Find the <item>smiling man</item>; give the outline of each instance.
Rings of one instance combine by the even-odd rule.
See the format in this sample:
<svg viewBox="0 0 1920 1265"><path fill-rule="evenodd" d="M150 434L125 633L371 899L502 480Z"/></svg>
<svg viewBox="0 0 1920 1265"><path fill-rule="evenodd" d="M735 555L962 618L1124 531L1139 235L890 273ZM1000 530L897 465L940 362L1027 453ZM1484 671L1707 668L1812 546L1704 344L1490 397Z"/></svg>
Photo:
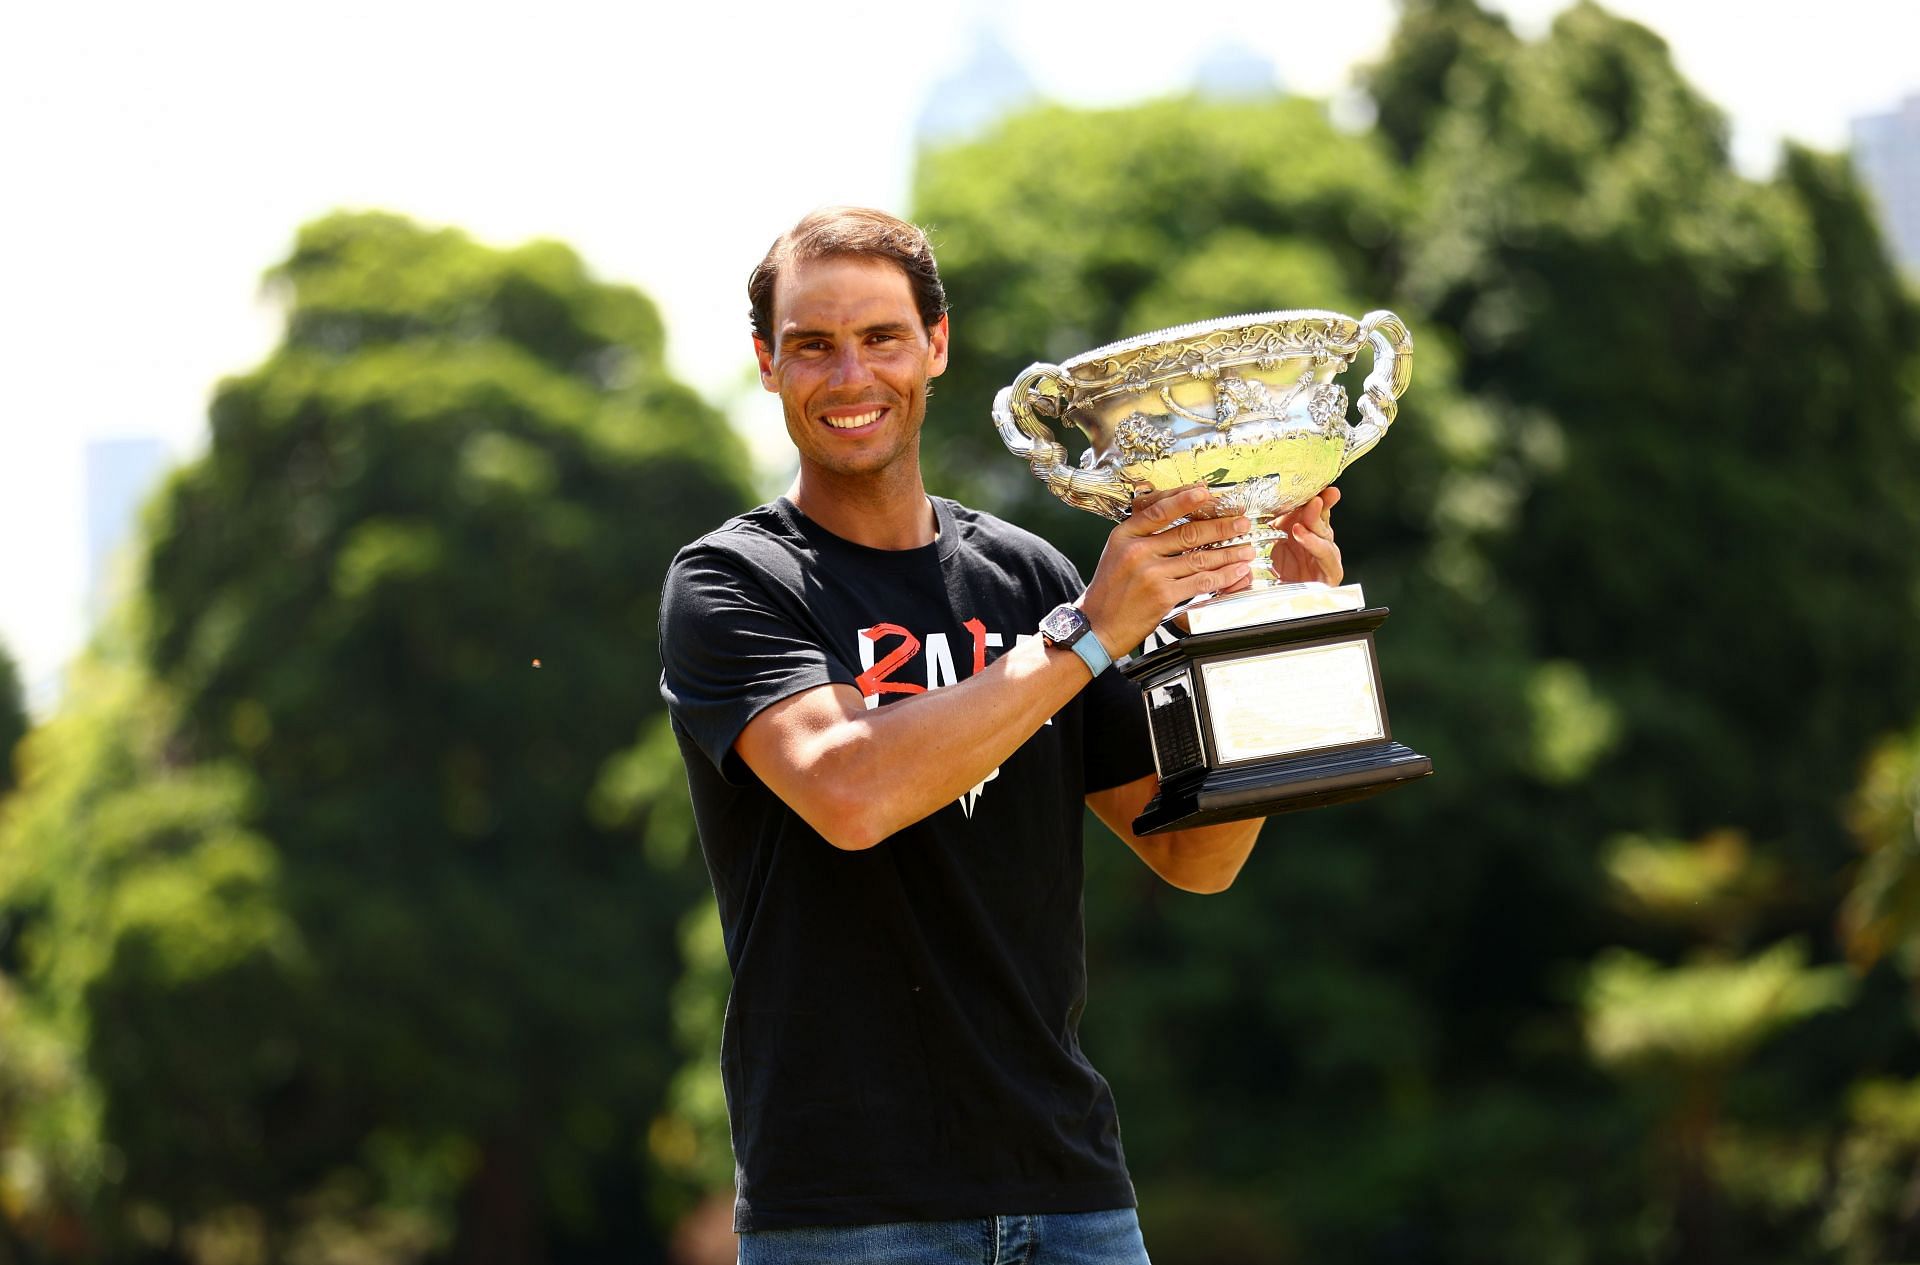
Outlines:
<svg viewBox="0 0 1920 1265"><path fill-rule="evenodd" d="M1076 1038L1086 991L1081 910L1083 806L1088 806L1168 883L1200 893L1225 889L1249 854L1261 823L1241 822L1139 838L1127 828L1157 788L1140 694L1110 666L1184 600L1244 582L1250 548L1220 543L1248 530L1246 520L1181 521L1207 497L1199 488L1141 500L1111 535L1091 584L1039 537L925 490L918 453L929 385L948 365L949 320L933 253L919 228L874 210L838 208L812 214L777 241L749 280L755 348L764 387L779 394L800 467L787 495L730 521L679 552L662 597L663 680L734 973L721 1054L733 1138L742 1265L869 1262L1133 1265L1146 1261L1111 1094ZM1329 488L1288 523L1292 571L1337 584L1342 567L1326 514L1339 495Z"/></svg>

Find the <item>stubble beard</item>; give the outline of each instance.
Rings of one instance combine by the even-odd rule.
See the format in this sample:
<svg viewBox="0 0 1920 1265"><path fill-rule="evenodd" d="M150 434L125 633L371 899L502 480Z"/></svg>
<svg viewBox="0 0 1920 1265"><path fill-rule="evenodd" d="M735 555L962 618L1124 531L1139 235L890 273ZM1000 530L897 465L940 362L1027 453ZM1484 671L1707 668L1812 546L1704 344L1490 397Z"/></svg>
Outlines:
<svg viewBox="0 0 1920 1265"><path fill-rule="evenodd" d="M925 417L928 389L925 383L917 393L887 401L887 407L897 415L888 422L890 448L869 453L836 452L831 435L819 436L816 429L825 425L783 399L783 410L790 437L794 440L803 467L811 466L819 473L836 479L888 481L910 471L917 475L920 433ZM824 439L820 444L799 442L802 435Z"/></svg>

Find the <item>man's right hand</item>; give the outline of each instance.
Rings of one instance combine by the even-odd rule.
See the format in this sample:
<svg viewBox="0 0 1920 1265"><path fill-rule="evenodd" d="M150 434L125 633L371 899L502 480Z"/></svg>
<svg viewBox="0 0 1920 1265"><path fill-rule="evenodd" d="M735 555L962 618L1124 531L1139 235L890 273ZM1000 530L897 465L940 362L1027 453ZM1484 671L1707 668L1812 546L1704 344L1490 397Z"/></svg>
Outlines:
<svg viewBox="0 0 1920 1265"><path fill-rule="evenodd" d="M1148 493L1136 498L1131 516L1112 531L1090 585L1079 604L1103 645L1114 658L1138 645L1182 602L1233 587L1248 576L1254 551L1251 545L1203 548L1251 532L1248 518L1190 519L1176 527L1170 526L1206 505L1215 493L1201 484L1165 492Z"/></svg>

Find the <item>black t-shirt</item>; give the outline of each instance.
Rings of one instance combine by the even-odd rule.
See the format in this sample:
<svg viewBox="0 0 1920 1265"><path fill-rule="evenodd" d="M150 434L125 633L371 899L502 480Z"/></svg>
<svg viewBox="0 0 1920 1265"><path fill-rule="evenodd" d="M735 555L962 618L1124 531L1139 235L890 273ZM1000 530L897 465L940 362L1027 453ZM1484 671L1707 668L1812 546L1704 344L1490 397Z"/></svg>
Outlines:
<svg viewBox="0 0 1920 1265"><path fill-rule="evenodd" d="M1110 1090L1079 1049L1077 1025L1085 1000L1081 847L1084 796L1153 771L1140 692L1118 672L1103 673L973 790L867 851L835 850L748 770L731 747L749 720L769 704L825 682L853 685L875 707L965 679L1036 629L1040 617L1083 590L1073 566L1038 536L936 497L937 540L918 550L878 551L833 536L783 500L750 511L679 552L668 577L662 604L663 689L679 740L734 976L721 1057L736 1159L738 1230L1108 1209L1133 1204Z"/></svg>

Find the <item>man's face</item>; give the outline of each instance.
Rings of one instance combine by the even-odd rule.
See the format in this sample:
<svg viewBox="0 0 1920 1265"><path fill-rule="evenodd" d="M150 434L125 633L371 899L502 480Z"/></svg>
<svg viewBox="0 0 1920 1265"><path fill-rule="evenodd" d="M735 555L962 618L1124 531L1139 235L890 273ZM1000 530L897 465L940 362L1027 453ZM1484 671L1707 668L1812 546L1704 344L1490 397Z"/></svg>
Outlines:
<svg viewBox="0 0 1920 1265"><path fill-rule="evenodd" d="M829 258L793 264L780 277L774 297L771 347L755 339L763 387L781 396L787 427L805 466L840 475L869 475L918 458L918 435L925 416L927 382L946 369L948 324L944 315L930 331L921 322L906 274L890 261L860 257Z"/></svg>

